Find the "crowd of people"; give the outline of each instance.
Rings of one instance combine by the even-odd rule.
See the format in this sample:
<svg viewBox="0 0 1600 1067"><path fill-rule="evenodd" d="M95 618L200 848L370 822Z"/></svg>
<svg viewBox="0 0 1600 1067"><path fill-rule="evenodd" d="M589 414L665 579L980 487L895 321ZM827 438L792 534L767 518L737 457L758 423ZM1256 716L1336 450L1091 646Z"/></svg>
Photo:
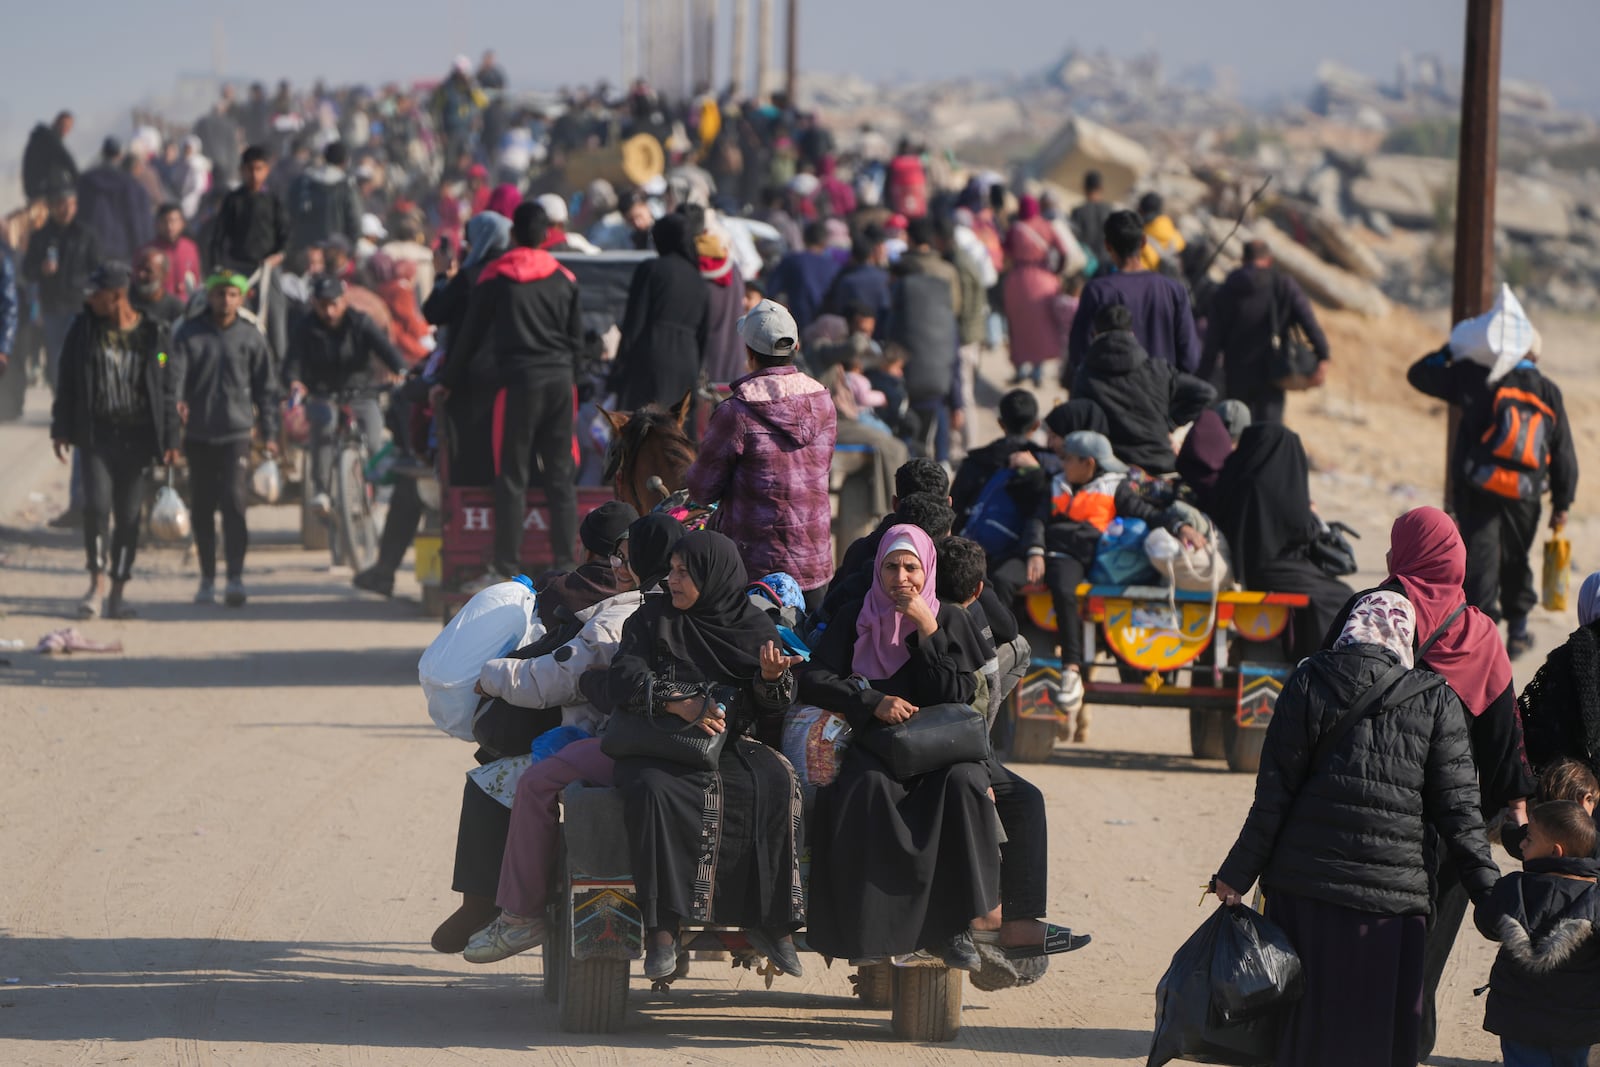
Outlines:
<svg viewBox="0 0 1600 1067"><path fill-rule="evenodd" d="M56 524L82 527L91 584L79 611L125 619L147 477L156 463L186 470L203 604L216 601L219 512L225 604L245 605L248 481L256 453L276 454L290 421L306 426L308 500L324 514L340 407L375 450L386 432L423 467L447 447L451 484L494 486L495 540L478 589L522 573L527 489L538 482L549 510L551 570L536 582L545 637L482 668L479 763L463 796L454 883L463 903L434 933L433 947L487 963L543 943L560 790L576 780L622 793L651 979L674 973L682 923L734 925L783 973L803 971L791 936L804 925L811 948L859 964L932 958L1003 988L1037 980L1047 956L1083 947L1088 936L1045 921L1048 836L1042 794L991 754L905 775L859 740L825 776L783 758L781 735L796 706L818 711L861 740L934 708L964 707L988 724L1027 653L1011 608L1025 587L1050 591L1062 670L1056 700L1088 736L1078 585L1107 566L1107 541L1137 525L1250 589L1306 595L1278 643L1292 672L1267 735L1254 807L1213 888L1230 905L1257 881L1306 966L1306 996L1285 1036L1281 1064L1415 1063L1433 1046L1432 995L1469 902L1483 931L1507 944L1490 984L1489 1025L1515 1049L1592 1043L1600 943L1553 950L1549 932L1597 907L1592 809L1600 739L1596 662L1600 577L1583 586L1580 629L1517 700L1510 661L1528 651L1534 591L1527 560L1548 490L1557 529L1576 495L1577 461L1559 389L1538 370L1538 339L1491 363L1446 347L1410 368L1413 387L1462 406L1455 519L1421 508L1395 523L1385 583L1357 595L1327 559L1328 528L1312 504L1306 447L1284 422L1283 347L1300 336L1311 360L1292 387L1320 385L1331 353L1307 299L1258 240L1219 285L1206 242L1189 243L1155 192L1120 210L1091 171L1078 202L986 173L944 188L915 142L893 149L870 129L844 154L824 124L786 100L664 99L644 85L520 102L490 53L425 89L229 90L183 135L145 124L82 172L64 144L70 112L32 131L23 165L29 204L0 253L0 370L14 382L36 372L55 392L51 439L73 466L71 506ZM579 515L583 406L677 412L699 448L682 488L716 513L707 531L618 501ZM835 556L829 474L840 444L875 456L882 521ZM583 155L644 132L665 149L665 173L632 187L566 178ZM637 254L614 331L588 324L573 256ZM354 583L386 596L423 511L414 481L398 479L378 563ZM974 439L979 358L1006 339L1015 376L999 407L1000 439ZM701 763L623 744L639 717L682 721ZM1483 827L1503 810L1527 867L1501 880ZM789 611L782 629L746 595L755 581ZM1046 411L1038 401L1048 367L1072 398ZM809 892L798 883L801 840L812 850Z"/></svg>

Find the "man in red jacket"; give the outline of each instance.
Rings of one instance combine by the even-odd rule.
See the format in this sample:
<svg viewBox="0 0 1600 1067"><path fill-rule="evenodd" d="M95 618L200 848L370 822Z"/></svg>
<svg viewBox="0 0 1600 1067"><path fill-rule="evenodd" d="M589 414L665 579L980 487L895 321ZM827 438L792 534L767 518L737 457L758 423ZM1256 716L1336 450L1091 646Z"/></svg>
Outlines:
<svg viewBox="0 0 1600 1067"><path fill-rule="evenodd" d="M553 570L573 570L578 529L573 446L575 367L584 337L575 277L541 246L549 232L549 216L536 202L518 205L512 220L513 249L486 266L476 282L459 338L454 340L439 373L435 405L464 382L475 353L487 348L491 353L506 397L495 493L495 547L490 579L505 579L519 574L526 491L536 453L549 509Z"/></svg>
<svg viewBox="0 0 1600 1067"><path fill-rule="evenodd" d="M714 527L735 541L752 580L780 570L792 576L805 593L808 611L819 606L833 575L829 487L831 463L836 437L836 411L828 389L795 367L799 330L786 307L765 299L738 322L752 372L732 383L730 398L714 410L702 439L699 457L685 475L692 500L719 504Z"/></svg>

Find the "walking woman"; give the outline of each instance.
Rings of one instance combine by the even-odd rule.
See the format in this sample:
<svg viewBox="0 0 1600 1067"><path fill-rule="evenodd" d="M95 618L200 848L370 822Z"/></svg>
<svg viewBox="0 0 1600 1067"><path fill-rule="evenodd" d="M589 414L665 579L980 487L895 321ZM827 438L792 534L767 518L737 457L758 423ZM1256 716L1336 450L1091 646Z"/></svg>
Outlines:
<svg viewBox="0 0 1600 1067"><path fill-rule="evenodd" d="M1415 666L1416 612L1403 594L1383 590L1360 598L1335 644L1303 661L1284 686L1265 739L1254 801L1237 841L1215 877L1213 889L1224 904L1236 905L1259 877L1266 894L1266 916L1282 928L1303 962L1305 989L1282 1034L1277 1067L1411 1067L1419 1062L1425 942L1430 904L1424 811L1449 851L1462 884L1475 901L1485 900L1499 876L1485 838L1469 738L1459 698L1439 675Z"/></svg>
<svg viewBox="0 0 1600 1067"><path fill-rule="evenodd" d="M1487 819L1503 808L1510 808L1516 822L1527 822L1525 798L1534 794L1536 783L1526 762L1509 658L1492 620L1465 601L1466 548L1454 522L1438 508L1422 507L1402 515L1393 525L1388 559L1390 575L1379 589L1403 594L1415 612L1421 641L1438 634L1419 662L1440 676L1459 699L1478 783L1482 816ZM1445 856L1434 848L1428 857L1429 868L1436 875L1432 913L1427 935L1420 1055L1424 1060L1432 1049L1436 1033L1435 995L1468 904L1468 893ZM1355 600L1342 611L1322 643L1329 648L1339 639Z"/></svg>
<svg viewBox="0 0 1600 1067"><path fill-rule="evenodd" d="M963 762L902 781L861 744L848 748L835 782L819 790L812 825L813 856L807 941L819 953L848 960L879 960L924 950L960 969L976 971L982 965L969 931L975 919L987 918L999 905L1001 860L997 817L987 793L991 777L984 763ZM873 584L865 599L839 609L800 679L800 700L845 717L857 735L879 722L897 724L927 705L973 702L985 655L970 615L961 607L937 599L935 547L920 527L896 524L885 533L876 556Z"/></svg>
<svg viewBox="0 0 1600 1067"><path fill-rule="evenodd" d="M130 268L109 260L92 273L85 309L71 322L63 346L52 415L51 436L56 456L64 462L70 446L80 450L84 497L83 527L90 587L78 607L82 617L130 618L136 614L123 600L137 550L145 472L156 460L177 463L180 426L175 393L166 380L169 334L160 320L141 315L129 303Z"/></svg>
<svg viewBox="0 0 1600 1067"><path fill-rule="evenodd" d="M644 972L651 979L667 978L677 967L679 922L683 920L744 928L753 946L786 973L799 977L803 972L790 936L805 920L799 872L800 792L791 767L779 753L746 735L756 731L774 738L794 694L794 679L776 627L746 596L747 575L734 542L719 533L703 531L686 535L671 554L667 598L648 600L627 623L606 683L613 709L607 732L616 730L618 716L676 716L710 736L727 732L716 770L704 771L664 758L632 757L617 759L613 776L622 796L637 895L647 936Z"/></svg>
<svg viewBox="0 0 1600 1067"><path fill-rule="evenodd" d="M1578 602L1579 626L1560 647L1553 650L1523 692L1519 701L1528 759L1539 770L1564 757L1581 761L1593 771L1600 767L1600 571L1589 576L1581 586Z"/></svg>
<svg viewBox="0 0 1600 1067"><path fill-rule="evenodd" d="M654 402L666 411L683 400L697 386L710 324L710 294L701 274L695 241L699 234L685 214L675 212L655 221L652 232L658 257L641 263L634 271L620 328L621 335L609 387L617 397L618 410L634 411Z"/></svg>
<svg viewBox="0 0 1600 1067"><path fill-rule="evenodd" d="M1296 662L1319 649L1323 636L1353 592L1344 582L1329 576L1309 557L1308 549L1321 528L1310 501L1308 461L1299 436L1278 423L1251 426L1241 435L1238 448L1226 460L1212 492L1213 517L1232 551L1234 571L1246 589L1284 593L1304 593L1311 598L1307 607L1294 610L1284 642L1288 662Z"/></svg>
<svg viewBox="0 0 1600 1067"><path fill-rule="evenodd" d="M1011 358L1016 371L1012 386L1030 379L1036 386L1041 382L1043 362L1063 358L1067 339L1056 313L1056 302L1062 289L1054 267L1069 256L1053 226L1041 216L1039 201L1033 196L1022 196L1017 218L1006 234L1004 248L1009 266L1003 282L1004 308L1009 325Z"/></svg>

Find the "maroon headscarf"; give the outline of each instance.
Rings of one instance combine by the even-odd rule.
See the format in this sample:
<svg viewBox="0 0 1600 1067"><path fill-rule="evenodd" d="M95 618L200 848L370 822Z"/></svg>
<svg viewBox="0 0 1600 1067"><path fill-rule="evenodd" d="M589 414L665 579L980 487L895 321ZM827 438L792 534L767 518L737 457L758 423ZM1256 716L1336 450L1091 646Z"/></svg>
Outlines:
<svg viewBox="0 0 1600 1067"><path fill-rule="evenodd" d="M1024 195L1019 198L1017 219L1024 222L1039 218L1041 214L1041 208L1038 198L1030 195Z"/></svg>
<svg viewBox="0 0 1600 1067"><path fill-rule="evenodd" d="M485 210L494 212L503 216L508 219L512 218L517 207L522 202L522 197L516 186L508 182L495 187L491 193Z"/></svg>
<svg viewBox="0 0 1600 1067"><path fill-rule="evenodd" d="M1211 496L1224 464L1233 451L1233 442L1224 421L1216 411L1207 409L1195 420L1176 459L1176 471L1182 479L1194 492L1202 510L1209 511Z"/></svg>
<svg viewBox="0 0 1600 1067"><path fill-rule="evenodd" d="M1466 549L1455 523L1441 509L1423 506L1400 516L1392 527L1389 563L1391 577L1399 582L1417 613L1416 640L1424 643L1465 601L1463 587L1466 565ZM1441 675L1475 717L1481 714L1512 685L1512 672L1507 652L1494 623L1477 608L1468 606L1426 655L1423 664Z"/></svg>

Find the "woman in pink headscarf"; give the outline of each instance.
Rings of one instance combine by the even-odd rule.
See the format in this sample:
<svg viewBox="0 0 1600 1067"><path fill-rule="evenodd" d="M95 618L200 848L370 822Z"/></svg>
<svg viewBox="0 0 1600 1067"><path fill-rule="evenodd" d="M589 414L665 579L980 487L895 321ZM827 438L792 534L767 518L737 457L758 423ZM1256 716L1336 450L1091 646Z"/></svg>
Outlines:
<svg viewBox="0 0 1600 1067"><path fill-rule="evenodd" d="M507 218L512 218L517 207L522 201L522 195L515 185L506 183L495 187L490 194L485 210L497 213Z"/></svg>
<svg viewBox="0 0 1600 1067"><path fill-rule="evenodd" d="M1455 522L1439 508L1421 507L1402 515L1393 525L1388 556L1389 576L1379 589L1402 592L1416 612L1416 645L1422 646L1436 633L1440 635L1420 664L1443 677L1468 714L1467 729L1479 780L1484 818L1508 807L1517 823L1526 823L1526 798L1534 794L1536 782L1527 760L1509 658L1494 622L1465 600L1466 549ZM1433 1048L1436 1025L1434 998L1469 899L1452 865L1432 855L1438 878L1425 951L1425 988L1421 1059ZM1323 645L1331 648L1346 624L1351 609L1363 594L1357 594L1339 614Z"/></svg>
<svg viewBox="0 0 1600 1067"><path fill-rule="evenodd" d="M989 915L1000 903L1000 850L994 806L987 797L991 774L984 763L960 763L905 781L895 778L880 760L858 743L846 751L835 782L819 790L812 826L813 856L807 927L808 945L823 954L842 959L881 959L926 950L956 966L977 970L977 954L968 931L974 919ZM845 718L857 737L881 723L898 723L937 703L973 703L984 655L976 627L962 605L941 602L936 595L936 555L931 538L915 525L895 525L886 530L876 556L874 582L865 599L843 608L831 619L808 668L799 678L799 699Z"/></svg>
<svg viewBox="0 0 1600 1067"><path fill-rule="evenodd" d="M1036 386L1042 381L1042 363L1063 357L1067 338L1054 307L1061 288L1055 265L1067 260L1067 252L1053 226L1041 216L1039 201L1031 195L1020 198L1018 215L1003 241L1007 264L1003 293L1009 328L1011 358L1016 371L1013 386L1029 378Z"/></svg>

